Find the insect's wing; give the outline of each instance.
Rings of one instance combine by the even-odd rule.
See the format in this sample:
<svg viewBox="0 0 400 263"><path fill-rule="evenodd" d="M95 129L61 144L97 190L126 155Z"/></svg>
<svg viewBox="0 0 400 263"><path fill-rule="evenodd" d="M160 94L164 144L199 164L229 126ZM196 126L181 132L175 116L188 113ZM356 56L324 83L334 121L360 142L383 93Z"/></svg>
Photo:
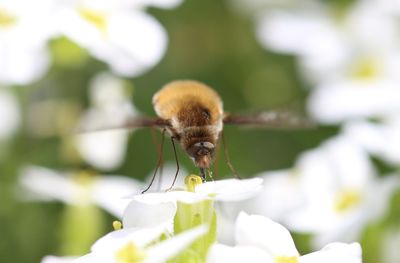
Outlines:
<svg viewBox="0 0 400 263"><path fill-rule="evenodd" d="M154 117L149 117L132 115L123 117L117 116L108 116L108 119L104 116L92 116L97 114L95 113L91 114L89 113L82 118L77 127L75 131L77 133L83 133L101 131L121 129L132 129L148 127L156 127L163 128L169 126L170 124L168 120L166 120Z"/></svg>
<svg viewBox="0 0 400 263"><path fill-rule="evenodd" d="M316 126L311 120L305 117L297 115L292 112L281 110L275 110L273 111L267 111L263 112L253 115L240 115L226 114L223 121L227 125L240 125L260 127L282 129L295 129L312 128Z"/></svg>

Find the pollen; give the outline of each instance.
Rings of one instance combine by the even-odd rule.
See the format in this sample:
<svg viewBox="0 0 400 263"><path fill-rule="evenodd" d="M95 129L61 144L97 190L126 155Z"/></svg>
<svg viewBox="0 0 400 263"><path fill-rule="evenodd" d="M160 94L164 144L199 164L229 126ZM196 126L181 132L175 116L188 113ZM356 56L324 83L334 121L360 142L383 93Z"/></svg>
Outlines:
<svg viewBox="0 0 400 263"><path fill-rule="evenodd" d="M196 175L188 175L190 176L186 176L184 182L186 186L187 190L187 191L191 192L195 192L195 190L196 186L201 184L202 182L202 178L200 176Z"/></svg>
<svg viewBox="0 0 400 263"><path fill-rule="evenodd" d="M107 18L105 14L101 12L98 11L85 8L81 8L79 11L80 16L89 23L96 27L96 28L104 34L107 32Z"/></svg>
<svg viewBox="0 0 400 263"><path fill-rule="evenodd" d="M338 195L334 204L336 212L344 212L349 210L353 208L360 203L361 199L361 195L359 191L353 190L344 190Z"/></svg>
<svg viewBox="0 0 400 263"><path fill-rule="evenodd" d="M278 263L296 263L300 262L298 260L298 256L279 256L275 257L275 262Z"/></svg>
<svg viewBox="0 0 400 263"><path fill-rule="evenodd" d="M17 20L16 17L11 14L5 10L4 9L0 9L0 27L7 27L12 25L16 23Z"/></svg>
<svg viewBox="0 0 400 263"><path fill-rule="evenodd" d="M145 257L145 252L141 249L136 246L133 242L129 242L116 252L115 256L116 262L121 263L133 263L142 262L142 261Z"/></svg>

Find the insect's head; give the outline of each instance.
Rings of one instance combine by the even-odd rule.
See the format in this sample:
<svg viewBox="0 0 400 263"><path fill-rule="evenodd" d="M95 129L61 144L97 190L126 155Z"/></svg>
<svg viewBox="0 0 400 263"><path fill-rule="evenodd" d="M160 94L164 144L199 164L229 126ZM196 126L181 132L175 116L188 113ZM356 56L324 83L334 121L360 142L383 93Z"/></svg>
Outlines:
<svg viewBox="0 0 400 263"><path fill-rule="evenodd" d="M194 161L196 166L202 168L208 168L211 164L213 159L215 146L213 143L206 141L201 141L193 144L189 147L187 148L187 152L191 157Z"/></svg>

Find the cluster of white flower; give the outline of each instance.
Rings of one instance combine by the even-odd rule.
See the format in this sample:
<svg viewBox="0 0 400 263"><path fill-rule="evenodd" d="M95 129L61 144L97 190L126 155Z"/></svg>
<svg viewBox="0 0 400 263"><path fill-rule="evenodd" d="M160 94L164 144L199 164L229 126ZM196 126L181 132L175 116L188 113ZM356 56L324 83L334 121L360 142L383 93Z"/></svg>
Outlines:
<svg viewBox="0 0 400 263"><path fill-rule="evenodd" d="M285 227L263 216L251 215L241 212L236 220L234 233L236 246L232 246L216 241L217 225L224 223L219 221L219 216L214 209L213 202L236 202L254 197L262 188L262 179L258 178L246 180L231 179L201 184L201 179L197 176L189 176L185 178L186 185L179 190L161 193L151 193L133 196L120 201L125 207L122 217L122 224L118 221L113 223L115 230L96 241L92 247L90 253L82 257L65 257L47 256L43 259L42 263L71 262L83 263L96 262L114 262L118 263L149 262L242 262L246 259L250 262L290 263L297 262L330 262L361 263L361 248L359 244L333 243L316 252L301 256L297 250L289 232ZM32 172L41 177L50 172L31 168L25 175L24 185L32 190L34 188L43 195L45 186L36 180L35 184L43 187L32 187ZM68 181L52 174L66 184ZM53 191L48 189L48 194L55 196ZM71 190L76 187L69 182ZM111 201L115 193L110 196ZM65 197L70 195L65 193ZM116 215L121 218L121 214Z"/></svg>
<svg viewBox="0 0 400 263"><path fill-rule="evenodd" d="M164 53L167 42L166 32L159 22L145 12L147 6L156 6L162 8L172 8L180 4L182 0L143 0L139 1L119 0L72 0L62 1L40 0L36 1L22 0L5 0L0 2L0 83L7 84L28 84L41 78L47 71L51 63L51 58L48 51L49 40L62 36L66 37L88 51L94 57L108 64L114 73L124 76L135 76L155 65L160 59Z"/></svg>
<svg viewBox="0 0 400 263"><path fill-rule="evenodd" d="M285 1L285 5L278 5L272 1L251 1L250 11L256 12L256 33L259 41L267 49L275 52L296 56L299 72L310 88L310 94L307 103L309 113L315 120L323 125L337 125L341 127L340 134L328 140L318 147L301 155L293 168L289 170L265 173L260 176L264 178L264 190L256 197L240 204L226 205L221 209L225 213L224 217L227 221L241 210L268 216L281 222L292 231L313 234L313 243L315 247L321 247L332 241L340 241L351 242L360 240L361 234L365 227L375 219L381 219L386 212L394 192L400 189L400 177L398 173L380 174L371 162L371 157L376 157L395 169L400 163L400 132L399 128L400 110L400 27L398 23L399 8L398 1L363 0L334 2L326 1L306 0L302 1ZM246 7L246 1L237 0L236 3ZM382 254L390 254L389 247ZM226 236L226 240L232 240L233 236Z"/></svg>

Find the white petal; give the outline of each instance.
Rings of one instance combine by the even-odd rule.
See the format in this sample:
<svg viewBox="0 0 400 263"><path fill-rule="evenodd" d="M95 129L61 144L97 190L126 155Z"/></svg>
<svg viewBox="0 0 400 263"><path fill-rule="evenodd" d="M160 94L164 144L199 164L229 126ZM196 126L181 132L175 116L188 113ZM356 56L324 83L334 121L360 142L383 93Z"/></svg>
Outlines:
<svg viewBox="0 0 400 263"><path fill-rule="evenodd" d="M314 118L323 123L336 123L357 118L374 117L382 115L400 110L400 94L396 85L389 86L385 83L363 83L346 81L348 82L327 83L316 89L309 99L308 105L310 112Z"/></svg>
<svg viewBox="0 0 400 263"><path fill-rule="evenodd" d="M341 38L337 31L331 23L327 15L319 10L311 10L315 12L300 12L296 13L282 12L277 11L273 12L269 12L263 15L258 24L257 35L260 41L267 47L280 52L297 54L305 56L319 57L325 58L331 54L336 54L330 57L335 60L341 58L342 48Z"/></svg>
<svg viewBox="0 0 400 263"><path fill-rule="evenodd" d="M92 247L91 250L93 254L113 257L114 253L120 249L129 242L133 242L137 247L142 248L150 243L159 237L166 229L162 226L158 226L156 227L135 229L131 228L125 228L121 230L114 231L104 236L95 242Z"/></svg>
<svg viewBox="0 0 400 263"><path fill-rule="evenodd" d="M143 263L155 263L162 262L176 255L192 243L198 238L203 235L208 231L208 227L203 225L198 227L188 230L162 242L150 247L146 250L147 256L143 261Z"/></svg>
<svg viewBox="0 0 400 263"><path fill-rule="evenodd" d="M91 191L93 202L114 215L121 219L124 211L130 202L131 200L126 197L134 192L139 192L143 187L142 183L128 177L116 176L98 176L91 186Z"/></svg>
<svg viewBox="0 0 400 263"><path fill-rule="evenodd" d="M305 202L303 193L300 187L300 175L298 175L294 169L290 170L286 170L267 172L258 175L263 178L264 182L262 191L253 198L243 202L243 210L251 214L256 214L266 216L275 221L279 221L287 216L294 209L298 208Z"/></svg>
<svg viewBox="0 0 400 263"><path fill-rule="evenodd" d="M46 256L42 259L41 263L70 263L74 261L78 257L68 257L50 256Z"/></svg>
<svg viewBox="0 0 400 263"><path fill-rule="evenodd" d="M159 23L152 17L143 13L135 12L137 13L116 14L110 17L109 28L109 36L110 46L106 47L99 46L95 46L92 50L97 57L104 60L109 63L113 71L118 74L125 76L136 76L158 63L166 49L167 39L165 31Z"/></svg>
<svg viewBox="0 0 400 263"><path fill-rule="evenodd" d="M134 3L143 6L153 6L161 8L169 9L174 8L181 4L182 2L182 0L132 0L129 1L136 2Z"/></svg>
<svg viewBox="0 0 400 263"><path fill-rule="evenodd" d="M0 139L6 139L12 135L16 131L19 126L21 121L20 110L19 106L16 99L10 92L5 89L0 89L0 120L1 118L0 127Z"/></svg>
<svg viewBox="0 0 400 263"><path fill-rule="evenodd" d="M237 245L258 247L266 251L271 256L274 258L278 256L297 256L299 255L295 246L292 238L288 230L281 225L265 217L257 215L248 215L243 212L239 214L236 224L235 236Z"/></svg>
<svg viewBox="0 0 400 263"><path fill-rule="evenodd" d="M144 227L151 227L156 226L162 224L167 226L172 223L177 208L175 202L167 202L156 204L148 204L134 200L132 200L127 207L124 213L123 220L123 226L126 228L130 228L135 227L139 228Z"/></svg>
<svg viewBox="0 0 400 263"><path fill-rule="evenodd" d="M263 189L253 197L245 200L234 202L219 202L215 204L218 217L218 240L225 244L233 244L234 234L234 220L238 215L240 211L243 211L250 214L254 214L266 216L275 221L281 221L286 218L289 217L292 211L297 208L303 208L305 201L305 197L300 186L300 176L296 174L294 170L284 170L280 171L265 172L257 176L263 178ZM221 219L224 222L220 223Z"/></svg>
<svg viewBox="0 0 400 263"><path fill-rule="evenodd" d="M50 65L50 58L46 49L41 47L39 48L33 48L25 47L16 43L12 43L12 45L2 44L0 42L0 82L11 84L16 84L23 85L31 83L43 77L47 71Z"/></svg>
<svg viewBox="0 0 400 263"><path fill-rule="evenodd" d="M106 258L99 256L96 255L92 253L89 253L72 261L71 263L110 263L110 261Z"/></svg>
<svg viewBox="0 0 400 263"><path fill-rule="evenodd" d="M201 184L197 186L195 191L199 194L208 195L218 201L237 201L246 199L251 197L257 194L262 188L262 184L263 180L260 178L254 178L250 179L245 179L241 180L237 179L231 179L214 181Z"/></svg>
<svg viewBox="0 0 400 263"><path fill-rule="evenodd" d="M345 134L349 136L353 140L362 147L368 152L373 155L379 156L388 162L395 165L400 163L400 148L396 146L400 144L400 123L392 122L387 122L378 124L365 121L357 121L348 123L344 128Z"/></svg>
<svg viewBox="0 0 400 263"><path fill-rule="evenodd" d="M91 105L97 108L105 108L114 106L118 106L118 104L123 103L130 101L127 90L126 89L126 85L123 79L119 78L108 72L99 73L91 80L90 85L89 96L91 100Z"/></svg>
<svg viewBox="0 0 400 263"><path fill-rule="evenodd" d="M178 201L186 203L195 203L199 202L203 200L210 199L207 195L199 194L191 192L185 191L170 191L170 192L148 193L133 196L133 199L142 202L149 204L156 204L168 202L174 202Z"/></svg>
<svg viewBox="0 0 400 263"><path fill-rule="evenodd" d="M246 246L242 246L230 247L225 245L219 244L214 244L209 250L206 262L209 263L225 263L223 262L236 263L248 262L255 263L273 263L274 261L268 253L261 249L256 247Z"/></svg>
<svg viewBox="0 0 400 263"><path fill-rule="evenodd" d="M309 254L300 257L299 263L318 263L322 262L327 263L338 263L336 262L345 263L362 263L361 252L361 246L357 243L348 244L340 243L332 243L323 248L322 250Z"/></svg>
<svg viewBox="0 0 400 263"><path fill-rule="evenodd" d="M69 178L64 175L48 169L40 167L32 166L28 166L22 170L20 178L20 184L25 188L37 195L52 199L59 200L63 202L73 204L77 204L78 201L76 197L77 194L80 190L77 184L76 184Z"/></svg>
<svg viewBox="0 0 400 263"><path fill-rule="evenodd" d="M126 150L128 137L128 131L120 130L114 130L110 131L105 131L89 133L80 135L76 137L77 144L78 150L81 155L86 161L92 165L101 169L108 170L113 169L117 167L121 164L125 157Z"/></svg>

